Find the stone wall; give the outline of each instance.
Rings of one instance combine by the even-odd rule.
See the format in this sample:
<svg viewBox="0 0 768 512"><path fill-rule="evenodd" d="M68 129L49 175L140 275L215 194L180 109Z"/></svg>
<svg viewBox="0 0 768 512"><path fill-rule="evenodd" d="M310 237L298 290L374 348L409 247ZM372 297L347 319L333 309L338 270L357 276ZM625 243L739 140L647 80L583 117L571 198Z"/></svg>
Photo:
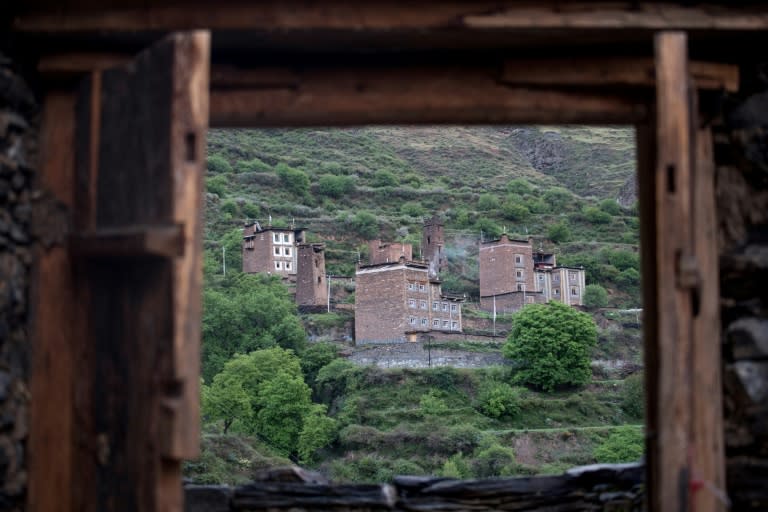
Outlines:
<svg viewBox="0 0 768 512"><path fill-rule="evenodd" d="M768 78L766 64L742 66L743 95L727 105L723 126L719 126L715 136L716 174L720 251L725 431L728 492L736 510L768 510L768 488L764 485L768 480L768 289L765 284L768 278L768 142Z"/></svg>
<svg viewBox="0 0 768 512"><path fill-rule="evenodd" d="M26 447L29 392L28 388L30 349L27 325L29 310L29 287L32 258L32 186L34 162L36 155L36 110L34 97L25 83L12 68L10 60L0 54L0 510L23 510L26 486Z"/></svg>
<svg viewBox="0 0 768 512"><path fill-rule="evenodd" d="M406 342L404 343L366 346L364 350L357 350L349 356L349 360L361 365L373 365L383 368L425 368L443 366L447 366L459 368L479 368L494 365L510 364L500 352L476 352L457 350L449 350L433 345L428 350L426 346L419 342Z"/></svg>

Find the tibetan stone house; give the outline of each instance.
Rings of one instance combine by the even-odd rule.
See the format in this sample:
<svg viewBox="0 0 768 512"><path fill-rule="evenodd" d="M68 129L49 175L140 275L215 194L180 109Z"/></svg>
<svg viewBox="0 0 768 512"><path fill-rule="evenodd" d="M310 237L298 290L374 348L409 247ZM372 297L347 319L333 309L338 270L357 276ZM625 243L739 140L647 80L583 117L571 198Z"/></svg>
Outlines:
<svg viewBox="0 0 768 512"><path fill-rule="evenodd" d="M636 126L644 293L647 432L644 487L647 509L657 511L707 511L768 509L768 352L766 348L768 305L763 283L768 272L768 157L765 150L768 94L764 48L768 47L768 5L750 1L428 1L287 1L118 0L30 0L0 5L0 496L0 508L19 511L182 511L181 462L198 456L202 185L207 127L271 127L408 123L619 124ZM395 486L342 487L272 480L232 491L218 488L189 493L188 508L214 510L454 510L458 508L525 510L617 510L602 498L623 481L594 470L546 479L514 479L503 483L402 480Z"/></svg>

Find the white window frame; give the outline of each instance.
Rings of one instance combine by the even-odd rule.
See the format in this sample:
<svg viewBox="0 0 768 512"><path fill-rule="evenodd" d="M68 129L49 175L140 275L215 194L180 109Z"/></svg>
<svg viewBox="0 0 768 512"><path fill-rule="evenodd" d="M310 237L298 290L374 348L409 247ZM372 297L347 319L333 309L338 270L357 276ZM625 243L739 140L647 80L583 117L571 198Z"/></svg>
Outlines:
<svg viewBox="0 0 768 512"><path fill-rule="evenodd" d="M442 311L447 312L448 310L448 304L446 302L442 302L444 303L441 303L441 307Z"/></svg>
<svg viewBox="0 0 768 512"><path fill-rule="evenodd" d="M422 292L426 292L426 286L423 284L419 284L419 291Z"/></svg>
<svg viewBox="0 0 768 512"><path fill-rule="evenodd" d="M276 256L280 256L280 247L276 246L274 248L274 255Z"/></svg>
<svg viewBox="0 0 768 512"><path fill-rule="evenodd" d="M290 257L292 256L292 252L291 247L285 247L284 250L284 255L288 257Z"/></svg>
<svg viewBox="0 0 768 512"><path fill-rule="evenodd" d="M278 244L282 242L281 241L280 233L273 233L273 242Z"/></svg>
<svg viewBox="0 0 768 512"><path fill-rule="evenodd" d="M416 320L417 320L415 316L410 316L409 319L409 324L414 325L416 324Z"/></svg>
<svg viewBox="0 0 768 512"><path fill-rule="evenodd" d="M440 307L440 305L439 301L433 301L432 306L433 311L439 311Z"/></svg>
<svg viewBox="0 0 768 512"><path fill-rule="evenodd" d="M415 299L408 299L408 304L409 308L417 308Z"/></svg>
<svg viewBox="0 0 768 512"><path fill-rule="evenodd" d="M286 260L284 267L285 265L285 270L291 270L291 262L287 262Z"/></svg>
<svg viewBox="0 0 768 512"><path fill-rule="evenodd" d="M420 309L424 309L424 310L428 309L427 301L422 299L419 302Z"/></svg>
<svg viewBox="0 0 768 512"><path fill-rule="evenodd" d="M440 320L438 319L433 319L432 325L434 326L432 327L438 327L439 329L440 324Z"/></svg>
<svg viewBox="0 0 768 512"><path fill-rule="evenodd" d="M454 330L458 330L458 322L456 321L452 321L451 329Z"/></svg>
<svg viewBox="0 0 768 512"><path fill-rule="evenodd" d="M428 319L426 318L421 318L421 325L423 326L427 326L428 324Z"/></svg>
<svg viewBox="0 0 768 512"><path fill-rule="evenodd" d="M451 312L457 312L458 309L456 304L451 304Z"/></svg>
<svg viewBox="0 0 768 512"><path fill-rule="evenodd" d="M276 261L274 262L275 266L275 270L282 270L282 262L280 261Z"/></svg>

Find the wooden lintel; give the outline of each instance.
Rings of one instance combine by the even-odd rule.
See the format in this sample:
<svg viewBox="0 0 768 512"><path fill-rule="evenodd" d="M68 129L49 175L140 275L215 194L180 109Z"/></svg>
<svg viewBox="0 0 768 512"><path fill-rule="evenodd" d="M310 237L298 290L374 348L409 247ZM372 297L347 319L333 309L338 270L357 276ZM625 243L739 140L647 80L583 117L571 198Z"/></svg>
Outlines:
<svg viewBox="0 0 768 512"><path fill-rule="evenodd" d="M654 59L650 58L619 57L605 58L562 59L510 60L505 62L501 80L506 83L518 85L543 85L601 87L642 87L653 88L656 84ZM734 93L738 90L739 78L738 66L711 62L691 61L689 67L694 87L704 90L723 90Z"/></svg>
<svg viewBox="0 0 768 512"><path fill-rule="evenodd" d="M183 255L184 249L184 237L183 226L146 226L108 230L101 230L85 234L77 234L70 237L70 248L73 255L80 257L122 257L153 256L173 258Z"/></svg>
<svg viewBox="0 0 768 512"><path fill-rule="evenodd" d="M283 86L257 87L255 75L248 87L218 88L213 82L210 103L211 127L260 126L343 125L383 123L554 123L632 124L646 119L649 96L641 93L598 93L541 88L513 87L500 83L492 71L472 68L438 69L375 69L369 70L339 69L307 70L295 76L283 74L275 78L292 81ZM268 83L271 79L267 77L257 78Z"/></svg>
<svg viewBox="0 0 768 512"><path fill-rule="evenodd" d="M681 5L672 3L602 2L580 2L566 5L559 1L524 2L483 0L479 1L464 0L431 4L427 7L418 2L408 3L395 0L376 0L365 2L351 2L335 0L320 3L290 0L249 3L227 0L214 3L197 0L175 5L160 1L127 3L123 1L123 6L107 7L87 1L51 4L48 0L30 0L24 4L13 24L15 30L39 33L70 33L90 31L156 31L183 30L204 27L211 29L261 30L267 32L321 30L406 30L451 29L475 31L528 29L547 30L699 30L729 31L736 30L758 31L768 29L768 9L757 4L746 7L725 2L702 5Z"/></svg>

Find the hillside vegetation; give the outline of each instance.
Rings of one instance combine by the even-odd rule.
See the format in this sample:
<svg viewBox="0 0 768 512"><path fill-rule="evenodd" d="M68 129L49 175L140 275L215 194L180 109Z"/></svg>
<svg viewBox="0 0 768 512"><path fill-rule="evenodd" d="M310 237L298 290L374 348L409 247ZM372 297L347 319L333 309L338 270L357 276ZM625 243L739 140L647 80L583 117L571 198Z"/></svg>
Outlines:
<svg viewBox="0 0 768 512"><path fill-rule="evenodd" d="M422 221L436 213L444 219L450 272L444 276L444 289L477 296L477 243L506 233L519 237L533 236L537 248L556 251L562 264L586 267L588 283L600 284L609 291L609 306L637 307L639 294L638 224L634 192L634 137L631 129L528 127L391 127L387 128L274 130L213 130L209 135L206 247L212 260L221 266L222 246L226 249L227 267L239 269L242 224L256 220L263 224L303 226L309 230L311 240L326 242L328 272L338 275L352 275L358 258L366 258L364 240L375 238L413 243L418 256Z"/></svg>
<svg viewBox="0 0 768 512"><path fill-rule="evenodd" d="M311 467L338 481L359 482L387 481L395 474L429 474L463 478L556 473L574 465L635 460L642 454L642 376L623 378L609 366L616 359L637 363L641 358L638 312L594 309L607 306L634 307L639 305L638 221L635 207L633 131L590 127L388 128L212 131L209 136L204 272L202 457L185 465L185 476L199 483L245 483L261 469L294 462ZM444 219L450 271L442 276L443 289L478 296L477 243L505 232L516 237L533 236L536 248L557 252L560 264L585 266L596 324L588 354L581 350L577 375L550 375L557 362L544 360L548 385L529 377L519 360L507 366L472 369L383 369L357 366L341 356L346 343L324 343L316 339L344 340L352 322L349 311L299 315L287 288L278 278L240 273L242 227L246 222L307 227L311 241L325 241L329 273L352 276L359 257L365 262L366 240L376 238L413 243L418 256L422 221L436 213ZM444 349L508 353L519 359L501 339L497 342L457 342L442 345ZM354 284L337 278L334 289L341 302L354 303ZM516 317L501 317L498 326L510 333ZM489 315L468 305L465 316L483 318Z"/></svg>

